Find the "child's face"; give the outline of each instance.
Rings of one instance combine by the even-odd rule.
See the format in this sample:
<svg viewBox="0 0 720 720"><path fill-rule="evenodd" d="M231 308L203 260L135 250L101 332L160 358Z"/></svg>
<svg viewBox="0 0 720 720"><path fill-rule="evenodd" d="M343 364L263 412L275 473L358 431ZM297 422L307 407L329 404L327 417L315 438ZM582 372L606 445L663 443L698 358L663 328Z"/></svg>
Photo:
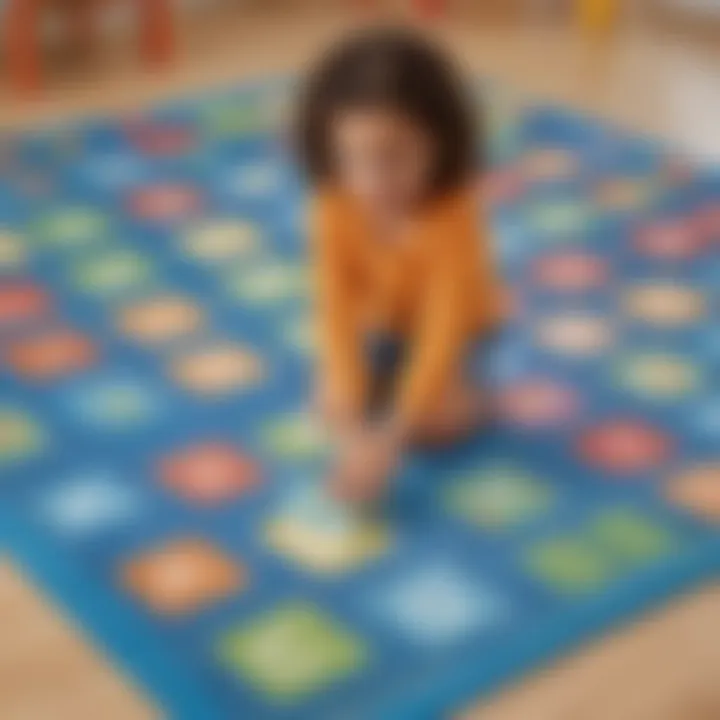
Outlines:
<svg viewBox="0 0 720 720"><path fill-rule="evenodd" d="M342 186L370 209L386 215L400 214L414 207L424 196L429 185L434 153L430 138L422 129L401 115L388 110L379 109L355 110L342 111L335 119L332 129L332 139L335 165L338 177Z"/></svg>

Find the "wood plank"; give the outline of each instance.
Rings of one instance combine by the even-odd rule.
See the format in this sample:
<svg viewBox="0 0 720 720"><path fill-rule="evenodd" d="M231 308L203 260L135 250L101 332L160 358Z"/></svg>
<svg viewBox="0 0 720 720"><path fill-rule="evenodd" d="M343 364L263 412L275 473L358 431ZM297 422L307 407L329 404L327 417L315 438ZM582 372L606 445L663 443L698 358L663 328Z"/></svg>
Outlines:
<svg viewBox="0 0 720 720"><path fill-rule="evenodd" d="M459 720L715 720L720 717L720 585L679 601L631 626L533 676L517 688L507 690L494 700L481 702L460 715Z"/></svg>
<svg viewBox="0 0 720 720"><path fill-rule="evenodd" d="M0 717L4 720L149 720L160 717L148 701L117 672L96 649L92 647L59 611L39 595L18 570L7 562L0 562Z"/></svg>

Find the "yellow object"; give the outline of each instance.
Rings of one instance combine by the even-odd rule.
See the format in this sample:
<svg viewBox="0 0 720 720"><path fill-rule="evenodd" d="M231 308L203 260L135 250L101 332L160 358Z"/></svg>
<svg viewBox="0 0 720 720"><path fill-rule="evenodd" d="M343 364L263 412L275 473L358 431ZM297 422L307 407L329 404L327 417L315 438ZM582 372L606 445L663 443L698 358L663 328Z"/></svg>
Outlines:
<svg viewBox="0 0 720 720"><path fill-rule="evenodd" d="M619 13L621 0L576 0L576 10L579 23L583 28L593 30L607 30L612 28L616 23Z"/></svg>

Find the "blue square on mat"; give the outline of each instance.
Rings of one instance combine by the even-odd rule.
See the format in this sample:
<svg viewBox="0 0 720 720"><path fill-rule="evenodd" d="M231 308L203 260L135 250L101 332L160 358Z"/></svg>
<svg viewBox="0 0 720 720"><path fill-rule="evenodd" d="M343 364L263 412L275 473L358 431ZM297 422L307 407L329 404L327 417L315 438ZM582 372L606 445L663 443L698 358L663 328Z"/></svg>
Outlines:
<svg viewBox="0 0 720 720"><path fill-rule="evenodd" d="M56 530L66 535L83 536L101 532L105 532L130 523L141 513L141 504L139 494L132 488L127 486L120 477L108 470L89 470L70 476L45 491L38 501L38 508L41 519Z"/></svg>
<svg viewBox="0 0 720 720"><path fill-rule="evenodd" d="M509 601L485 581L464 572L456 565L437 562L403 573L380 592L376 607L386 623L394 626L411 642L428 645L450 645L472 634L489 629L504 622L510 612Z"/></svg>

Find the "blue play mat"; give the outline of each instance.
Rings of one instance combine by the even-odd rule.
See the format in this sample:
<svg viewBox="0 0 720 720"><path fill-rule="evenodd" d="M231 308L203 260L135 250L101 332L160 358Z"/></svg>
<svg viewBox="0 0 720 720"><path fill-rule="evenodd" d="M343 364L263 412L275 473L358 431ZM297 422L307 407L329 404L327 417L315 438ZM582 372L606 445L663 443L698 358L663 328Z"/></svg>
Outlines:
<svg viewBox="0 0 720 720"><path fill-rule="evenodd" d="M205 720L232 718L436 718L639 611L718 575L720 548L720 179L648 141L562 110L532 105L500 91L488 91L494 169L477 186L489 201L497 252L509 285L507 328L483 358L496 400L498 420L482 436L450 452L411 456L384 513L360 519L334 506L317 490L327 447L305 409L313 340L307 316L303 189L292 171L283 124L291 94L287 84L272 82L133 115L0 140L0 540L14 559L174 718Z"/></svg>

